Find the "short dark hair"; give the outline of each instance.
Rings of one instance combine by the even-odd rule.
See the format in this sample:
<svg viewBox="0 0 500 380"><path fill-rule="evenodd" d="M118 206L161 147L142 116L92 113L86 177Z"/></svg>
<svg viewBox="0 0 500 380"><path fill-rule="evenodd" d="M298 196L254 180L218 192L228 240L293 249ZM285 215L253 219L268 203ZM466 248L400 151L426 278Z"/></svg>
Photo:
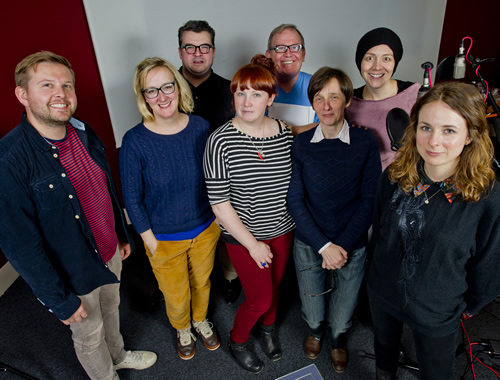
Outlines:
<svg viewBox="0 0 500 380"><path fill-rule="evenodd" d="M178 31L178 35L179 47L183 46L182 45L182 39L184 31L191 31L196 33L207 32L210 34L211 42L212 45L215 46L215 30L209 25L207 21L203 20L188 20L184 25L180 27Z"/></svg>
<svg viewBox="0 0 500 380"><path fill-rule="evenodd" d="M315 72L311 78L309 84L307 92L309 101L313 106L313 101L316 94L321 91L328 82L333 78L337 79L340 88L345 98L346 104L349 103L353 96L354 91L352 83L349 77L346 73L339 69L324 66Z"/></svg>

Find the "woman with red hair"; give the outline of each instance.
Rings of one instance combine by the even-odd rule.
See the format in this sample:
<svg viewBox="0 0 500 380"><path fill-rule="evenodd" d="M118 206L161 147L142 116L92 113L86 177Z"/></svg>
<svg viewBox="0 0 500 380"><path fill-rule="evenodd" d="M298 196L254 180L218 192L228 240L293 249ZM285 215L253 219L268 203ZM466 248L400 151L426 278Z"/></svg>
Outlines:
<svg viewBox="0 0 500 380"><path fill-rule="evenodd" d="M213 210L220 223L230 258L241 281L245 296L245 300L237 311L229 343L230 352L240 366L250 372L259 373L265 365L248 345L251 329L259 322L264 353L273 361L281 359L281 351L275 327L280 285L292 247L294 223L286 207L286 198L291 175L291 156L292 134L285 122L265 116L267 107L271 105L276 94L277 85L272 61L261 55L256 55L250 64L244 66L237 71L231 84L237 116L219 128L209 137L204 156L205 177L210 201Z"/></svg>

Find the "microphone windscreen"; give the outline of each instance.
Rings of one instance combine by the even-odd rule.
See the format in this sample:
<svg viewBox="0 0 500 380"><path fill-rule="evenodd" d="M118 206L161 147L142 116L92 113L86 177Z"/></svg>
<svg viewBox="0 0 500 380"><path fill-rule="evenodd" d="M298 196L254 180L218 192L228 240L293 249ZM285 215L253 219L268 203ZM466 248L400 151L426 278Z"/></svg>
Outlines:
<svg viewBox="0 0 500 380"><path fill-rule="evenodd" d="M402 145L402 141L405 131L407 127L410 123L410 118L407 112L400 108L392 108L388 113L386 119L386 126L388 135L391 141L391 149L394 151L398 150Z"/></svg>
<svg viewBox="0 0 500 380"><path fill-rule="evenodd" d="M445 58L438 64L436 71L436 75L441 79L444 80L453 79L454 68L455 60L456 56L449 56Z"/></svg>

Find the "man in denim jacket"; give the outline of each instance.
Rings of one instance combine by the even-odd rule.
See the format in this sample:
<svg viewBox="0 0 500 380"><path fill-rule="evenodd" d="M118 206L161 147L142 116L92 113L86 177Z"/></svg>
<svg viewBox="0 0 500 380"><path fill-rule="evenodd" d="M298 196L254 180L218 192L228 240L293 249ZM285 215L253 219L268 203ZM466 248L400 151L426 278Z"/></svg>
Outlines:
<svg viewBox="0 0 500 380"><path fill-rule="evenodd" d="M65 58L50 52L39 52L26 57L16 67L16 96L25 109L21 123L0 141L0 246L12 265L24 279L38 299L57 317L70 327L77 357L91 379L118 379L116 369L127 368L145 369L156 363L156 354L145 351L125 351L122 337L119 331L119 284L121 263L131 252L124 219L102 142L88 124L72 117L77 105L74 83L74 74L70 64Z"/></svg>

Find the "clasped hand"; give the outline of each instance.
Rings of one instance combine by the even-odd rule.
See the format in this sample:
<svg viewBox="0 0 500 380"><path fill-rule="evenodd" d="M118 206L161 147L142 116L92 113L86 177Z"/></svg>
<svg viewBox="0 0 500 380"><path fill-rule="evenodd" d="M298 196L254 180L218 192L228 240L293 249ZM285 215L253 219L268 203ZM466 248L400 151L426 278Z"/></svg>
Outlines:
<svg viewBox="0 0 500 380"><path fill-rule="evenodd" d="M341 269L347 262L348 256L347 251L340 246L332 244L326 248L321 254L323 258L322 268L330 270Z"/></svg>
<svg viewBox="0 0 500 380"><path fill-rule="evenodd" d="M273 255L269 246L262 242L258 241L250 250L249 248L249 253L252 258L260 269L268 268L268 264L271 264L272 262ZM266 263L266 266L261 264Z"/></svg>

